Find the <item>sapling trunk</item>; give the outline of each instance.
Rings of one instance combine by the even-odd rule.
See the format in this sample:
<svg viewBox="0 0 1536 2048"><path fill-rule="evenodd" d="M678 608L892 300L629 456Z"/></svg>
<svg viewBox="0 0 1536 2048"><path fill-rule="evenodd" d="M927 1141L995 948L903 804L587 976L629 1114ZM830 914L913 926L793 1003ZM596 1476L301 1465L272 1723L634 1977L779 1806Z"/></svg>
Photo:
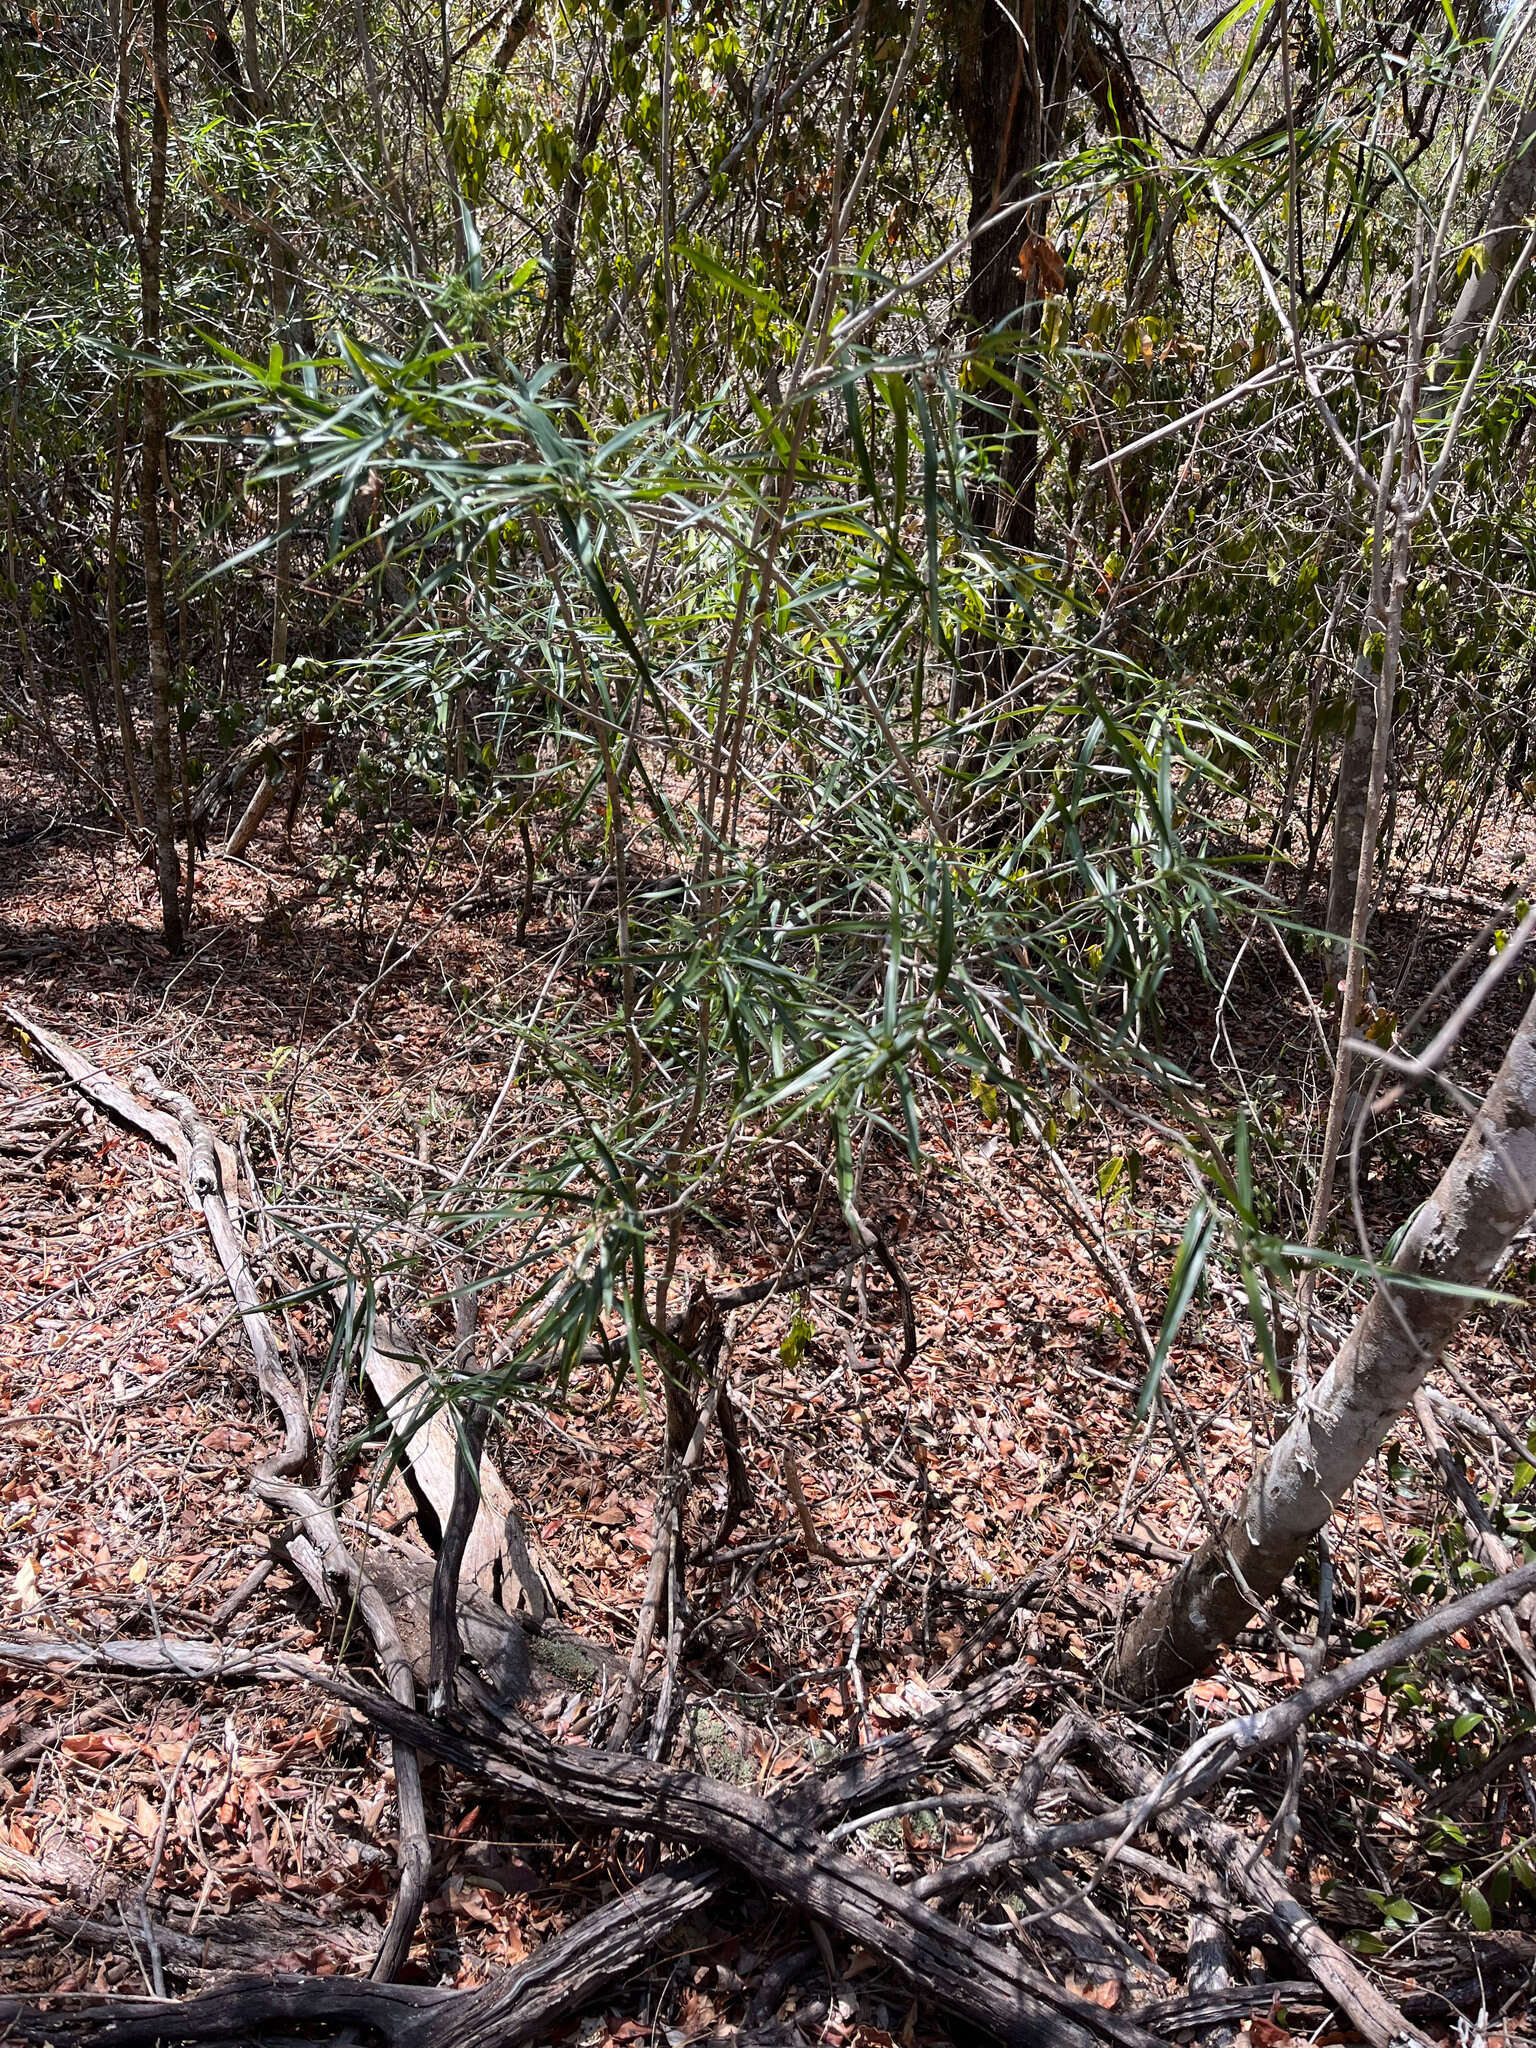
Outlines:
<svg viewBox="0 0 1536 2048"><path fill-rule="evenodd" d="M166 425L166 399L163 379L151 374L143 383L140 482L140 515L146 606L146 625L152 698L151 739L153 814L157 880L165 939L172 954L180 953L183 938L179 864L175 844L171 658L167 626L160 506ZM129 68L133 40L131 23L118 21L119 76L114 108L121 188L140 267L141 342L146 355L154 357L161 342L161 268L169 131L168 0L151 0L149 64L152 105L148 193L143 215L139 211L133 173L127 108Z"/></svg>
<svg viewBox="0 0 1536 2048"><path fill-rule="evenodd" d="M124 778L135 825L142 830L145 818L138 772L138 739L124 683L119 642L119 540L124 491L126 440L132 380L125 379L119 399L114 399L115 443L112 496L108 527L105 597L109 673L123 752Z"/></svg>
<svg viewBox="0 0 1536 2048"><path fill-rule="evenodd" d="M1332 859L1323 928L1342 946L1347 943L1365 838L1371 771L1377 736L1377 678L1374 666L1363 652L1357 657L1354 675L1355 720L1341 753L1334 812Z"/></svg>
<svg viewBox="0 0 1536 2048"><path fill-rule="evenodd" d="M1397 1284L1384 1274L1338 1355L1253 1478L1236 1512L1157 1592L1128 1629L1117 1661L1113 1682L1139 1699L1171 1690L1204 1670L1273 1594L1332 1515L1342 1506L1355 1479L1387 1439L1469 1309L1468 1296ZM1431 1198L1415 1213L1389 1273L1418 1275L1465 1289L1487 1286L1501 1256L1536 1208L1536 1007L1532 1001L1478 1116Z"/></svg>

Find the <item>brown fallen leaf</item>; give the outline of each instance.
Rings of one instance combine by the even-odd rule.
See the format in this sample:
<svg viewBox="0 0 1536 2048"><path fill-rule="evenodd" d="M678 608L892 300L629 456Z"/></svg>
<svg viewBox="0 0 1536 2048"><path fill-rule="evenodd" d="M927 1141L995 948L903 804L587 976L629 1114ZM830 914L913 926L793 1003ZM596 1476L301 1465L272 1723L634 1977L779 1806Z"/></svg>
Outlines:
<svg viewBox="0 0 1536 2048"><path fill-rule="evenodd" d="M253 1809L248 1810L248 1825L247 1836L252 1864L263 1873L271 1874L273 1868L271 1858L268 1837L258 1812Z"/></svg>
<svg viewBox="0 0 1536 2048"><path fill-rule="evenodd" d="M1294 2038L1290 2031L1276 2022L1261 2015L1254 2015L1249 2021L1247 2030L1254 2048L1285 2048Z"/></svg>
<svg viewBox="0 0 1536 2048"><path fill-rule="evenodd" d="M60 1742L60 1749L69 1756L86 1763L98 1765L108 1762L118 1751L105 1736L94 1734L66 1735Z"/></svg>
<svg viewBox="0 0 1536 2048"><path fill-rule="evenodd" d="M21 1941L45 1925L49 1917L49 1907L39 1907L23 1914L15 1920L0 1929L0 1945L10 1944Z"/></svg>
<svg viewBox="0 0 1536 2048"><path fill-rule="evenodd" d="M37 1589L38 1577L38 1562L36 1556L27 1556L14 1574L6 1604L19 1612L25 1612L39 1605L42 1599Z"/></svg>
<svg viewBox="0 0 1536 2048"><path fill-rule="evenodd" d="M526 1941L520 1928L516 1924L499 1928L486 1939L487 1952L502 1966L514 1966L526 1960L529 1952Z"/></svg>
<svg viewBox="0 0 1536 2048"><path fill-rule="evenodd" d="M1120 2002L1123 1987L1118 1978L1110 1977L1096 1983L1069 1979L1070 1986L1083 2001L1107 2011L1114 2011Z"/></svg>

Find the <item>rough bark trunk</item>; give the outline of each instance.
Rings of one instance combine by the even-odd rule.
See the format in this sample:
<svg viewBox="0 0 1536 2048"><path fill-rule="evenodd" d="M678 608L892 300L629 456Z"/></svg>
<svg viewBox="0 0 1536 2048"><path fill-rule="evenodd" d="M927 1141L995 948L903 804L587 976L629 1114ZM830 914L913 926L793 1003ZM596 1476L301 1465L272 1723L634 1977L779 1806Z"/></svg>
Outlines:
<svg viewBox="0 0 1536 2048"><path fill-rule="evenodd" d="M1255 1476L1234 1516L1159 1589L1128 1630L1115 1667L1114 1683L1142 1699L1170 1690L1203 1671L1277 1589L1395 1426L1469 1308L1465 1296L1394 1285L1382 1279L1335 1360ZM1391 1271L1475 1288L1489 1283L1501 1255L1536 1208L1536 1006L1531 1003L1479 1115L1429 1201L1415 1214Z"/></svg>
<svg viewBox="0 0 1536 2048"><path fill-rule="evenodd" d="M1059 154L1074 72L1070 12L1057 4L1040 7L1027 16L1033 32L1027 41L1013 12L984 0L959 0L949 14L955 61L951 98L967 139L970 167L971 266L962 311L996 375L978 374L965 423L976 437L1002 442L998 459L972 501L977 522L1013 546L1034 545L1038 428L1027 396L1033 379L1027 356L1047 282L1020 254L1043 230L1049 202L1036 196L1038 168ZM1024 215L1012 210L1017 201L1036 200Z"/></svg>
<svg viewBox="0 0 1536 2048"><path fill-rule="evenodd" d="M131 379L125 378L118 399L114 400L115 441L112 502L108 528L105 594L108 665L124 758L124 778L135 825L142 831L145 821L138 769L138 739L123 680L119 639L119 540L123 502L127 427L132 388Z"/></svg>
<svg viewBox="0 0 1536 2048"><path fill-rule="evenodd" d="M260 49L260 25L256 0L241 0L242 42L241 52L249 102L256 117L263 117L270 111Z"/></svg>
<svg viewBox="0 0 1536 2048"><path fill-rule="evenodd" d="M1354 680L1355 722L1342 750L1334 816L1334 841L1324 929L1339 941L1348 938L1360 863L1376 733L1376 680L1371 663L1362 656L1356 660Z"/></svg>
<svg viewBox="0 0 1536 2048"><path fill-rule="evenodd" d="M572 321L575 281L575 254L589 179L588 161L599 142L613 101L613 88L605 72L600 72L580 112L573 132L570 168L565 177L546 249L550 280L539 338L541 356L565 359L566 369L561 381L561 395L574 401L580 388L580 375L574 359Z"/></svg>
<svg viewBox="0 0 1536 2048"><path fill-rule="evenodd" d="M165 602L164 560L160 524L160 500L166 427L166 400L163 380L151 374L143 383L140 512L146 599L146 622L152 699L151 748L156 869L164 935L172 955L182 951L183 933L174 820L173 684ZM136 208L128 152L124 79L120 79L118 108L120 157L125 199L135 231L141 278L141 342L146 355L154 356L161 341L161 273L169 124L168 0L152 0L150 47L152 114L148 194L141 222Z"/></svg>

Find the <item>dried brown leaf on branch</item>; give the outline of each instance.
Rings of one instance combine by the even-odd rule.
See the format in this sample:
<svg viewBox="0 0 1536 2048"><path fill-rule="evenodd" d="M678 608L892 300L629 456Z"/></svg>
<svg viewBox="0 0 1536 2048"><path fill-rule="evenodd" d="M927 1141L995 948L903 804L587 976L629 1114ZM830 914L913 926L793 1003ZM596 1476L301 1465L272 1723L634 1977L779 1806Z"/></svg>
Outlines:
<svg viewBox="0 0 1536 2048"><path fill-rule="evenodd" d="M1017 268L1026 290L1031 296L1044 297L1058 296L1066 287L1066 270L1064 262L1054 243L1045 235L1032 231L1020 245L1017 257Z"/></svg>

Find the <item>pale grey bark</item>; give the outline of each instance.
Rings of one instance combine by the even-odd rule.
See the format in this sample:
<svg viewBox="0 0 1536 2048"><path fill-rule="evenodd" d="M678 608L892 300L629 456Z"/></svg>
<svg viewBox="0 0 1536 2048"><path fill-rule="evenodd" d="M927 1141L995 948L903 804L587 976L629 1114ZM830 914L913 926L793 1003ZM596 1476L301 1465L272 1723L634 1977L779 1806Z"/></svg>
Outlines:
<svg viewBox="0 0 1536 2048"><path fill-rule="evenodd" d="M1529 218L1536 209L1536 105L1523 109L1511 140L1509 159L1489 203L1481 232L1481 262L1469 270L1455 306L1439 339L1441 359L1455 356L1476 339L1498 299L1506 276L1521 252L1529 232Z"/></svg>
<svg viewBox="0 0 1536 2048"><path fill-rule="evenodd" d="M224 850L226 858L234 859L242 855L262 823L275 798L282 774L282 768L280 763L275 771L270 767L264 769L261 780L248 805L237 824Z"/></svg>
<svg viewBox="0 0 1536 2048"><path fill-rule="evenodd" d="M1371 768L1377 736L1376 677L1369 659L1362 653L1356 657L1354 676L1355 720L1342 748L1335 811L1330 882L1323 928L1341 943L1348 939L1364 841Z"/></svg>
<svg viewBox="0 0 1536 2048"><path fill-rule="evenodd" d="M1456 358L1485 336L1511 272L1528 246L1531 214L1536 210L1536 106L1522 109L1511 137L1506 165L1492 192L1483 217L1478 262L1469 269L1455 305L1435 341L1433 361L1415 406L1421 419L1435 418L1445 411ZM1367 806L1378 713L1369 662L1360 656L1355 671L1355 722L1342 751L1335 815L1331 878L1324 927L1338 940L1347 937L1367 828Z"/></svg>
<svg viewBox="0 0 1536 2048"><path fill-rule="evenodd" d="M1395 1284L1384 1274L1335 1360L1257 1472L1235 1514L1156 1593L1127 1631L1116 1666L1114 1683L1137 1698L1165 1692L1203 1671L1278 1588L1314 1538L1344 1502L1358 1474L1384 1443L1470 1307L1467 1296ZM1487 1286L1499 1259L1536 1207L1536 1004L1532 1001L1478 1117L1431 1197L1414 1216L1391 1270L1465 1287Z"/></svg>

